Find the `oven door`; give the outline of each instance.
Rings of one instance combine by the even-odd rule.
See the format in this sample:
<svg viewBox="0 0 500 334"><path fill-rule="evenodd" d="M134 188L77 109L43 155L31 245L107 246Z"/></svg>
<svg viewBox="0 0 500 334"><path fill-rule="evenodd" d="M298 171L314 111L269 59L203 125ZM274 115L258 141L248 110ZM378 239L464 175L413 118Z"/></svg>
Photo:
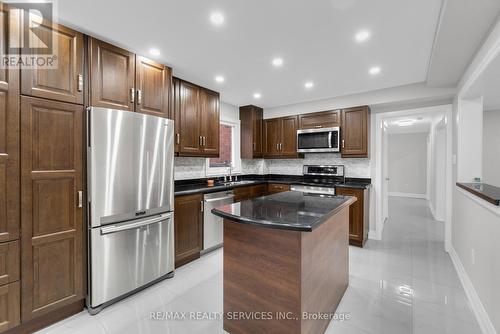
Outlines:
<svg viewBox="0 0 500 334"><path fill-rule="evenodd" d="M339 141L339 137L340 131L339 127L334 127L332 128L313 129L299 130L297 132L297 152L301 153L316 152L340 152Z"/></svg>

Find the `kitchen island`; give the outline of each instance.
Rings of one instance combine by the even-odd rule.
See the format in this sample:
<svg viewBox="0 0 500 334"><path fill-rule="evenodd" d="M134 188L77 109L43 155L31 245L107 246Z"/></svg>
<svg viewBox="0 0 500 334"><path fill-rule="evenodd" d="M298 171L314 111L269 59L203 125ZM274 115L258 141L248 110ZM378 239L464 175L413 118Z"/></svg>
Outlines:
<svg viewBox="0 0 500 334"><path fill-rule="evenodd" d="M211 211L224 219L224 329L230 333L324 333L348 285L349 206L355 202L357 198L346 196L328 196L289 191L222 206Z"/></svg>

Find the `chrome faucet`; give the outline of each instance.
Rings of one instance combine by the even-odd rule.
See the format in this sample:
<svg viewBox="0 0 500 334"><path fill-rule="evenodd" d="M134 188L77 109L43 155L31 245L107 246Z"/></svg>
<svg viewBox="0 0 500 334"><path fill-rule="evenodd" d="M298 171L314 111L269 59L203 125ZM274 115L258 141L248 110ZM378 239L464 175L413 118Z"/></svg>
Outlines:
<svg viewBox="0 0 500 334"><path fill-rule="evenodd" d="M230 164L229 167L229 182L230 182L234 181L232 179L232 164Z"/></svg>

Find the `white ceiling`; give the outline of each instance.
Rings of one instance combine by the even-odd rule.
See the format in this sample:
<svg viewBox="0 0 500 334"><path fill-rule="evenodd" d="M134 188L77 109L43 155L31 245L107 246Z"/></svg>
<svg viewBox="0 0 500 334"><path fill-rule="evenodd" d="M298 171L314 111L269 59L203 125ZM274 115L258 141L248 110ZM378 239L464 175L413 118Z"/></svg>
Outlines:
<svg viewBox="0 0 500 334"><path fill-rule="evenodd" d="M499 91L500 83L500 54L498 54L488 65L478 77L470 88L465 92L464 97L469 98L483 97L483 106L484 110L500 110L500 95Z"/></svg>
<svg viewBox="0 0 500 334"><path fill-rule="evenodd" d="M172 66L175 75L221 92L222 100L237 105L253 103L266 107L277 106L374 90L425 81L442 0L302 0L245 1L241 0L148 0L129 2L121 0L97 0L75 1L64 0L57 3L60 22L145 55L152 46L162 51L158 59ZM208 18L213 10L224 12L226 22L220 27L213 26ZM371 40L361 44L355 43L354 34L361 29L369 29L372 33ZM284 59L283 68L273 68L270 61L278 55ZM383 70L377 77L369 76L368 69L376 64ZM316 84L312 90L306 90L303 85L309 79ZM217 84L214 80L215 75L224 75L225 83ZM261 92L261 100L253 99L254 92Z"/></svg>
<svg viewBox="0 0 500 334"><path fill-rule="evenodd" d="M500 8L500 1L496 0L446 0L444 4L432 54L427 81L430 86L455 86L476 52L483 42L493 23L499 14Z"/></svg>

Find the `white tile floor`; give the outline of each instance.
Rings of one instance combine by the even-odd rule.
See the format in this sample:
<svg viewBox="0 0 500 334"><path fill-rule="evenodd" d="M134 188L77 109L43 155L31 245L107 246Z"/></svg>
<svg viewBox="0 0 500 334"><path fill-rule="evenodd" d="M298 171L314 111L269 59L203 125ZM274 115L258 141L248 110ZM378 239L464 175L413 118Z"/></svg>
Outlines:
<svg viewBox="0 0 500 334"><path fill-rule="evenodd" d="M433 220L424 200L396 198L390 198L390 218L386 224L382 241L369 240L363 249L350 247L350 285L337 311L348 314L351 319L344 321L332 321L326 333L372 334L463 333L472 334L480 332L450 258L443 250L443 224ZM222 252L218 250L177 270L174 279L164 281L110 307L95 316L91 316L85 311L41 331L40 334L78 333L150 333L223 333L221 320L150 320L150 311L181 312L222 312Z"/></svg>

